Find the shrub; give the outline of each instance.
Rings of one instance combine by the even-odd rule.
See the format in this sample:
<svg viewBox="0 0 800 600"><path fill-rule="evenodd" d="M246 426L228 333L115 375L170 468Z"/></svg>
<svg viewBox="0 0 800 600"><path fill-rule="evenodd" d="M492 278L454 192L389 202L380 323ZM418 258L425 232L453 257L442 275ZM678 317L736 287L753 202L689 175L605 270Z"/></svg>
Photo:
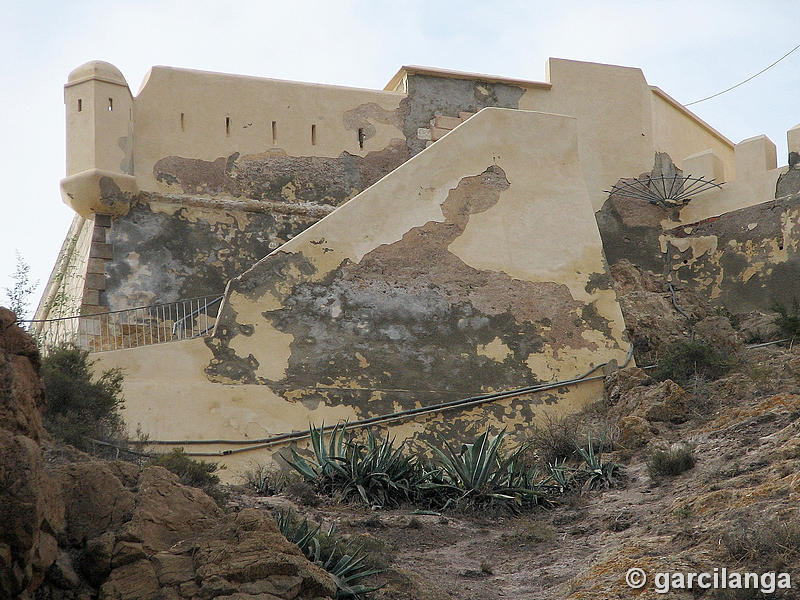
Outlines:
<svg viewBox="0 0 800 600"><path fill-rule="evenodd" d="M263 496L271 496L285 491L291 482L289 475L271 465L261 463L253 464L243 473L244 483L257 494Z"/></svg>
<svg viewBox="0 0 800 600"><path fill-rule="evenodd" d="M150 459L149 464L162 467L178 476L182 484L201 489L210 496L221 506L225 505L229 495L218 486L220 480L218 476L214 474L218 469L218 463L195 460L186 454L182 448L175 448L171 452L155 456Z"/></svg>
<svg viewBox="0 0 800 600"><path fill-rule="evenodd" d="M352 438L342 423L331 429L327 443L324 425L318 429L312 426L310 430L312 457L305 458L292 448L290 457L282 455L283 459L306 480L314 483L322 493L338 496L342 500L358 497L370 506L391 506L413 499L421 485L430 476L421 467L415 458L406 455L404 442L395 447L395 440L387 435L382 439L375 436L372 431L368 431L366 443L361 443Z"/></svg>
<svg viewBox="0 0 800 600"><path fill-rule="evenodd" d="M576 420L567 418L555 419L548 415L543 425L534 427L529 436L529 441L532 448L536 453L543 464L555 463L572 458L576 452L574 441L578 436L578 426Z"/></svg>
<svg viewBox="0 0 800 600"><path fill-rule="evenodd" d="M73 346L62 346L53 349L42 361L42 375L46 388L45 394L47 406L44 416L45 427L58 440L87 451L92 449L91 438L103 441L123 439L125 434L124 424L120 414L124 401L122 394L123 373L118 369L107 369L95 382L89 352Z"/></svg>
<svg viewBox="0 0 800 600"><path fill-rule="evenodd" d="M686 445L682 445L665 450L663 449L656 449L650 456L647 461L647 465L650 476L654 479L659 476L676 476L692 468L695 464L696 460L693 453L693 447Z"/></svg>
<svg viewBox="0 0 800 600"><path fill-rule="evenodd" d="M753 521L749 518L743 518L721 536L722 542L733 559L764 568L771 567L780 568L785 564L790 564L796 561L800 554L800 521L797 517L786 519L775 517Z"/></svg>
<svg viewBox="0 0 800 600"><path fill-rule="evenodd" d="M669 379L683 385L688 384L694 378L698 376L709 379L715 379L727 373L734 364L730 356L702 342L678 342L666 346L662 351L658 359L658 364L651 374L653 378L661 381Z"/></svg>
<svg viewBox="0 0 800 600"><path fill-rule="evenodd" d="M323 568L332 576L337 586L337 599L351 598L356 599L366 598L379 587L365 585L362 581L382 571L372 567L362 544L357 545L358 539L347 540L337 534L333 526L326 533L322 531L321 525L314 525L306 519L300 520L291 509L286 512L280 511L276 518L281 533L291 542L297 545L308 559Z"/></svg>
<svg viewBox="0 0 800 600"><path fill-rule="evenodd" d="M773 322L788 335L794 337L800 334L800 301L795 297L792 301L792 305L791 310L777 301L773 303L773 310L779 314Z"/></svg>
<svg viewBox="0 0 800 600"><path fill-rule="evenodd" d="M489 429L472 443L463 444L458 452L446 440L441 440L445 450L430 445L440 469L432 475L432 481L424 486L434 502L443 503L444 508L454 504L458 506L483 508L494 507L516 511L522 506L539 504L543 499L543 485L537 469L528 467L523 456L527 446L520 446L504 458L502 452L505 435L505 428L495 438L489 439Z"/></svg>

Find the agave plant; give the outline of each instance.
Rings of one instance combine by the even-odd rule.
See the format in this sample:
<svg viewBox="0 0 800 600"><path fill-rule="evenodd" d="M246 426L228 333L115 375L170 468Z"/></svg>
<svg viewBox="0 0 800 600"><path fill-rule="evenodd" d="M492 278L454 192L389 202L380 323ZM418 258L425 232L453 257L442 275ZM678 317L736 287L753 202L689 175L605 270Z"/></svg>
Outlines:
<svg viewBox="0 0 800 600"><path fill-rule="evenodd" d="M307 480L313 482L322 492L337 495L341 499L359 498L371 506L387 506L410 500L416 495L419 487L430 476L421 467L416 459L405 454L405 443L396 446L395 438L377 438L370 429L365 445L355 440L345 431L345 425L338 425L331 430L329 439L326 443L324 426L319 429L311 427L310 434L313 458L306 459L293 449L291 457L283 456L284 460Z"/></svg>
<svg viewBox="0 0 800 600"><path fill-rule="evenodd" d="M312 423L309 433L314 457L308 460L291 447L291 458L282 455L283 459L305 479L311 481L317 481L321 479L334 479L339 475L344 475L342 464L346 461L346 450L349 439L346 429L346 423L339 423L331 430L329 440L326 445L324 421L318 430Z"/></svg>
<svg viewBox="0 0 800 600"><path fill-rule="evenodd" d="M586 449L584 447L575 445L585 464L585 471L587 478L583 486L587 489L599 489L603 488L607 489L614 486L621 471L621 466L612 461L603 462L602 457L604 445L604 439L600 440L597 452L595 450L590 433Z"/></svg>
<svg viewBox="0 0 800 600"><path fill-rule="evenodd" d="M550 486L560 493L563 493L573 486L575 478L575 470L565 464L568 459L565 458L560 461L557 460L555 463L548 463L547 467L548 473L548 480L554 482Z"/></svg>
<svg viewBox="0 0 800 600"><path fill-rule="evenodd" d="M326 570L334 580L337 586L337 599L347 599L362 600L381 587L371 586L363 583L364 580L383 571L371 568L368 564L368 556L361 546L355 548L353 540L345 540L338 535L332 525L326 534L321 531L321 525L314 526L305 518L301 521L290 508L287 512L279 511L276 520L281 533L290 541L296 544L308 559Z"/></svg>
<svg viewBox="0 0 800 600"><path fill-rule="evenodd" d="M491 440L489 429L472 443L463 444L458 452L445 440L439 438L445 450L429 444L440 468L437 478L427 487L444 493L447 500L443 506L448 507L451 503L473 505L499 505L515 510L525 504L537 504L541 498L541 484L537 482L538 471L528 469L521 460L526 447L522 445L504 458L501 452L506 433L505 428Z"/></svg>
<svg viewBox="0 0 800 600"><path fill-rule="evenodd" d="M346 477L340 489L340 494L346 498L357 494L366 504L382 506L394 505L401 501L411 500L416 493L419 486L427 479L427 475L420 467L416 458L404 454L404 442L395 447L395 439L389 437L388 431L384 439L378 439L371 430L367 432L367 440L365 446L350 440L347 450L347 460L343 466L346 472Z"/></svg>

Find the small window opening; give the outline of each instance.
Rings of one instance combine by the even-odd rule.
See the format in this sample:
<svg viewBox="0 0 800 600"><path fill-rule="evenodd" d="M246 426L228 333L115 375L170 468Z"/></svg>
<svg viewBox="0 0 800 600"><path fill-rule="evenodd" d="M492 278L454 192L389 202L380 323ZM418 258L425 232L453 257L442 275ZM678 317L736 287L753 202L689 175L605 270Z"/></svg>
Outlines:
<svg viewBox="0 0 800 600"><path fill-rule="evenodd" d="M230 117L226 117L225 121L226 135L230 135Z"/></svg>
<svg viewBox="0 0 800 600"><path fill-rule="evenodd" d="M316 125L312 123L311 130L311 141L312 145L316 145Z"/></svg>
<svg viewBox="0 0 800 600"><path fill-rule="evenodd" d="M113 111L113 98L108 97L108 110L109 112Z"/></svg>
<svg viewBox="0 0 800 600"><path fill-rule="evenodd" d="M181 131L184 131L185 129L185 116L183 112L181 113L180 114L180 125Z"/></svg>
<svg viewBox="0 0 800 600"><path fill-rule="evenodd" d="M77 101L77 111L80 112L82 111L82 99L79 98Z"/></svg>
<svg viewBox="0 0 800 600"><path fill-rule="evenodd" d="M277 144L277 122L272 120L271 124L272 142L273 146Z"/></svg>
<svg viewBox="0 0 800 600"><path fill-rule="evenodd" d="M359 148L363 150L364 146L365 136L363 128L359 128L358 131L358 138Z"/></svg>

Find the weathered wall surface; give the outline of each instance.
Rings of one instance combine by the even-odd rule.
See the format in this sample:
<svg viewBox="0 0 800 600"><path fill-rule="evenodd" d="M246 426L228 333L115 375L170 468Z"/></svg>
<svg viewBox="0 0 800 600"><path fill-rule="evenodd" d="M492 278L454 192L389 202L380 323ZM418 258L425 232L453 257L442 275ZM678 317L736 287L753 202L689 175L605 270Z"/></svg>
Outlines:
<svg viewBox="0 0 800 600"><path fill-rule="evenodd" d="M249 201L214 200L141 193L126 216L114 218L110 232L110 243L113 248L113 260L106 266L106 285L103 299L110 310L161 303L174 302L182 299L222 293L228 280L240 273L331 211L325 207L304 205L288 206Z"/></svg>
<svg viewBox="0 0 800 600"><path fill-rule="evenodd" d="M745 208L722 215L718 218L690 226L677 228L664 235L664 244L671 257L671 280L678 285L698 291L732 312L742 312L755 309L770 310L776 301L788 307L796 299L800 298L800 196L796 193L779 200Z"/></svg>
<svg viewBox="0 0 800 600"><path fill-rule="evenodd" d="M130 366L126 384L138 402L127 409L129 422L140 423L153 437L210 439L228 435L240 440L306 428L309 422L351 420L522 385L573 377L609 359L624 360L628 349L621 315L608 275L578 159L574 118L522 111L487 109L230 282L214 335L204 347L200 340L98 355L103 366ZM597 391L588 384L526 398L515 398L465 412L437 414L395 427L398 435L425 438L437 431L457 440L493 424L520 431L545 413L573 410ZM158 375L144 367L164 361L183 365L168 375L182 384L159 387ZM559 143L532 147L523 141L541 135ZM192 424L174 416L194 404ZM182 356L179 361L165 357L172 352Z"/></svg>
<svg viewBox="0 0 800 600"><path fill-rule="evenodd" d="M339 205L406 160L407 154L402 130L404 94L290 82L154 66L134 102L136 179L141 190L174 193L238 196L275 201L311 201Z"/></svg>
<svg viewBox="0 0 800 600"><path fill-rule="evenodd" d="M710 148L728 164L733 158L725 139L688 112L671 106L650 88L639 69L555 59L548 61L546 84L421 68L402 68L387 91L364 90L153 66L136 97L132 97L124 77L115 66L96 60L73 70L65 87L69 176L61 182L63 199L86 219L98 214L113 218L95 242L109 245L102 252L103 266L77 294L86 296L79 310L118 309L219 292L225 282L335 208L372 185L485 106L569 114L577 119L579 161L594 207L600 208L606 190L622 175L639 172L647 166L655 149L665 149L678 157ZM552 139L530 139L525 144L552 144Z"/></svg>
<svg viewBox="0 0 800 600"><path fill-rule="evenodd" d="M733 312L771 309L775 301L790 305L794 297L800 297L800 262L797 257L800 210L800 181L796 166L779 170L765 171L755 176L755 181L734 182L722 192L714 191L714 195L727 194L734 205L745 207L718 215L709 216L697 222L685 222L685 216L695 199L682 209L667 210L644 201L611 195L596 216L608 262L613 265L624 259L652 272L664 275L664 286L670 281L681 289L691 290ZM693 214L703 214L712 204L701 204ZM765 198L765 189L772 190ZM747 197L743 200L737 197L743 194Z"/></svg>

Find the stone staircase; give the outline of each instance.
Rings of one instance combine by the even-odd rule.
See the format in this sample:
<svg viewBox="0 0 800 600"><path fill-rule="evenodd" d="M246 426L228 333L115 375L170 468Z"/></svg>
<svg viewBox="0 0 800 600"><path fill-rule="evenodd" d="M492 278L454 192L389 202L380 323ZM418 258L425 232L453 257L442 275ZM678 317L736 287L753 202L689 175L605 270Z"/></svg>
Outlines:
<svg viewBox="0 0 800 600"><path fill-rule="evenodd" d="M425 140L428 147L475 114L474 112L459 112L457 117L437 114L431 119L429 127L425 128L419 128L417 132L418 139Z"/></svg>

